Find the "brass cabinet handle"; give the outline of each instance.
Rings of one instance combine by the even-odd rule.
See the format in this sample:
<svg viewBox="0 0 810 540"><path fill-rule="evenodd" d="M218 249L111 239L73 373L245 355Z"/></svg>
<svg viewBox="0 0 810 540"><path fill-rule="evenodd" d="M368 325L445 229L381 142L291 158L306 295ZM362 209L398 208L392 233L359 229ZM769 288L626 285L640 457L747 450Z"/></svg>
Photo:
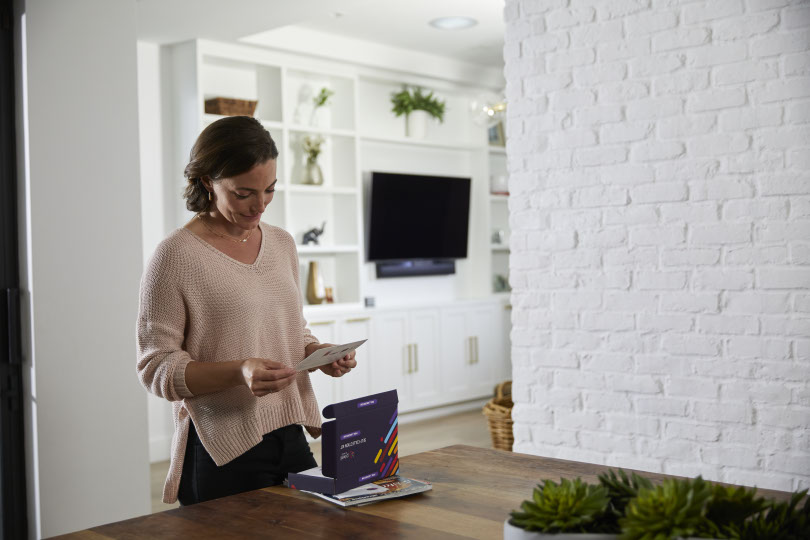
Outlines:
<svg viewBox="0 0 810 540"><path fill-rule="evenodd" d="M320 325L326 325L333 324L337 321L331 320L329 321L320 321L310 322L309 324L313 326Z"/></svg>
<svg viewBox="0 0 810 540"><path fill-rule="evenodd" d="M474 340L475 360L474 364L475 363L477 364L479 361L479 353L478 340L478 336L474 336Z"/></svg>
<svg viewBox="0 0 810 540"><path fill-rule="evenodd" d="M418 372L418 344L413 344L414 350L414 366L415 364L414 372Z"/></svg>
<svg viewBox="0 0 810 540"><path fill-rule="evenodd" d="M413 353L412 344L408 344L408 374L414 373L413 372L412 362L413 358Z"/></svg>
<svg viewBox="0 0 810 540"><path fill-rule="evenodd" d="M506 304L504 307L505 310L512 310L512 305L510 304Z"/></svg>
<svg viewBox="0 0 810 540"><path fill-rule="evenodd" d="M473 364L473 344L472 337L468 337L468 364L471 365Z"/></svg>
<svg viewBox="0 0 810 540"><path fill-rule="evenodd" d="M348 323L365 322L370 320L370 317L364 317L360 318L355 318L347 319L346 322Z"/></svg>
<svg viewBox="0 0 810 540"><path fill-rule="evenodd" d="M408 361L407 368L404 369L405 374L406 374L410 373L411 353L410 349L410 345L407 345L408 355Z"/></svg>

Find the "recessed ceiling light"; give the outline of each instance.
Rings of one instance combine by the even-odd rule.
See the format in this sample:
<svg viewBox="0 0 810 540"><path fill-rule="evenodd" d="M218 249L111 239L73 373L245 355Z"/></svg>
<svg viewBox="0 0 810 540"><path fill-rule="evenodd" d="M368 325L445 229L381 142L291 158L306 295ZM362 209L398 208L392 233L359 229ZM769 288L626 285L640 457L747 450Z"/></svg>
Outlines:
<svg viewBox="0 0 810 540"><path fill-rule="evenodd" d="M450 16L446 17L441 17L430 21L430 25L436 28L444 30L456 30L469 28L478 24L477 20L469 17L459 16Z"/></svg>

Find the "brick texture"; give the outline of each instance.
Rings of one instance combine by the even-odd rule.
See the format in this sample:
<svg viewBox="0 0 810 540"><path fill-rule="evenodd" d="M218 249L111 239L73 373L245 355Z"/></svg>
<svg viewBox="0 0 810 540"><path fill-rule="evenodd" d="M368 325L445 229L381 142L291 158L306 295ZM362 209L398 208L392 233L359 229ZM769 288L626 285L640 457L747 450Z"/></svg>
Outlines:
<svg viewBox="0 0 810 540"><path fill-rule="evenodd" d="M522 361L513 374L517 387L533 389L515 394L515 451L710 479L777 489L810 488L810 107L810 9L804 2L752 0L659 1L655 0L506 0L507 153L510 176L512 237L510 271L513 288L513 357Z"/></svg>

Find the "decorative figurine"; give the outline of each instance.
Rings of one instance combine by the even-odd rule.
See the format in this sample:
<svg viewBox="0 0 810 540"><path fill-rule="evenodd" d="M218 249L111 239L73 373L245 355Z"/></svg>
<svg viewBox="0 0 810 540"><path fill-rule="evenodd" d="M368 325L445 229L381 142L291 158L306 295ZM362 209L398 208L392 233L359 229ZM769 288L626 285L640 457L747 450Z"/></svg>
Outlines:
<svg viewBox="0 0 810 540"><path fill-rule="evenodd" d="M304 233L303 240L303 245L307 245L312 241L315 245L319 245L319 241L318 239L321 234L323 234L325 226L325 221L319 229L316 227L309 230Z"/></svg>

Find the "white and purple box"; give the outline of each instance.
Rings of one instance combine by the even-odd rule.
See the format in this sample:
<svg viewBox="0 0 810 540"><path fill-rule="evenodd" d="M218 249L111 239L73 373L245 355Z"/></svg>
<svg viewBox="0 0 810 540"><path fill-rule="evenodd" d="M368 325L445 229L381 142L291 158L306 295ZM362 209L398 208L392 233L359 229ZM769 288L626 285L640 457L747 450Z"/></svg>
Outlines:
<svg viewBox="0 0 810 540"><path fill-rule="evenodd" d="M399 468L398 453L398 398L396 389L356 399L329 405L322 410L325 417L335 419L322 424L322 461L321 474L311 471L289 474L288 479L289 487L328 494L342 493L358 486L396 474Z"/></svg>

